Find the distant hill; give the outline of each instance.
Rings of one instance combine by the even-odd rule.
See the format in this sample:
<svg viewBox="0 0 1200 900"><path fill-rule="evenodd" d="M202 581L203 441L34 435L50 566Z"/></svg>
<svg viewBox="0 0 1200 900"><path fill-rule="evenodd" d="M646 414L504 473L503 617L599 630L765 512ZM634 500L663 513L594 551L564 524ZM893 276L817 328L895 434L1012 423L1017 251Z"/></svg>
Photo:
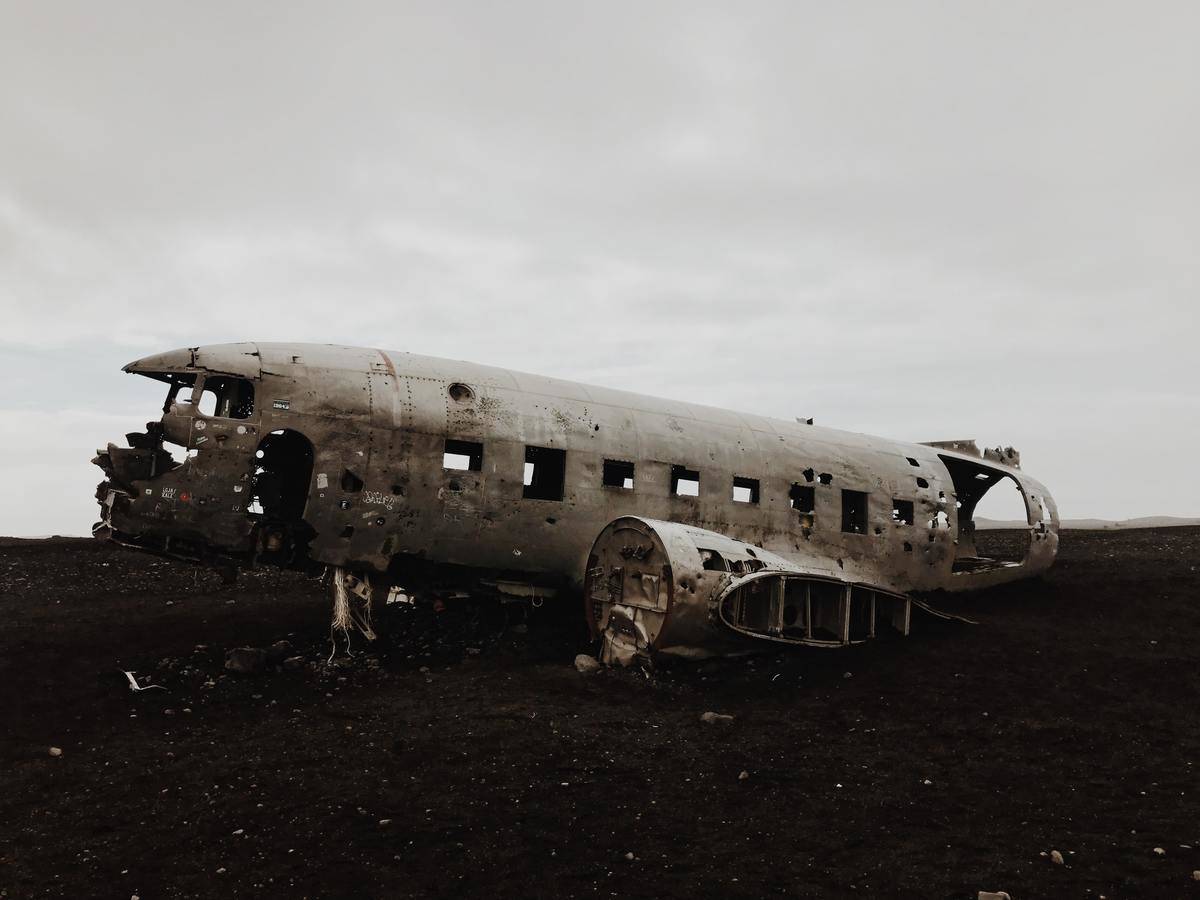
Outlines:
<svg viewBox="0 0 1200 900"><path fill-rule="evenodd" d="M1060 524L1061 529L1084 530L1115 530L1141 528L1152 528L1178 526L1200 526L1200 518L1164 516L1149 516L1123 520L1108 520L1087 518L1062 520ZM993 520L978 517L975 521L979 530L1024 528L1027 523L1020 521Z"/></svg>

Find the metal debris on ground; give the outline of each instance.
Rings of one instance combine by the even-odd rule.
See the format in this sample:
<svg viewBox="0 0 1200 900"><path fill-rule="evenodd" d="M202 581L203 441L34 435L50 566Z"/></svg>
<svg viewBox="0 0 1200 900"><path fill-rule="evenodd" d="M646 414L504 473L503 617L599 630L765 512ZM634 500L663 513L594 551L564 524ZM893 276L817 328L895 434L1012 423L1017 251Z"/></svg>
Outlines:
<svg viewBox="0 0 1200 900"><path fill-rule="evenodd" d="M139 685L133 673L129 671L121 670L128 680L131 690L137 692L154 689L166 690L164 686L153 684Z"/></svg>

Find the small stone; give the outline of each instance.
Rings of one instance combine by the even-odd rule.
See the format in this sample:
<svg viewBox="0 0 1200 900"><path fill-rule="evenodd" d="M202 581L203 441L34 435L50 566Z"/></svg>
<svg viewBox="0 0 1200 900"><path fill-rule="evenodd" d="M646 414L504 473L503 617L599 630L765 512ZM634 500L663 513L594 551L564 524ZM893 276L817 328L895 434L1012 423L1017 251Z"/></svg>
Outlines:
<svg viewBox="0 0 1200 900"><path fill-rule="evenodd" d="M1056 849L1050 851L1050 858L1051 862L1057 865L1064 865L1064 859L1062 853Z"/></svg>
<svg viewBox="0 0 1200 900"><path fill-rule="evenodd" d="M592 656L585 654L580 654L575 657L574 663L577 671L585 674L595 672L601 668L601 664Z"/></svg>
<svg viewBox="0 0 1200 900"><path fill-rule="evenodd" d="M635 855L632 851L624 853L624 858L628 861L632 861L635 859Z"/></svg>
<svg viewBox="0 0 1200 900"><path fill-rule="evenodd" d="M379 820L378 824L381 826L386 826L391 824L392 820L389 818L384 818Z"/></svg>
<svg viewBox="0 0 1200 900"><path fill-rule="evenodd" d="M997 892L979 891L977 896L977 900L1012 900L1008 892L1001 891Z"/></svg>
<svg viewBox="0 0 1200 900"><path fill-rule="evenodd" d="M52 746L48 748L48 752L51 757L58 758L63 755L63 750L58 747Z"/></svg>
<svg viewBox="0 0 1200 900"><path fill-rule="evenodd" d="M241 835L244 833L244 829L239 828L235 830L231 833L234 835Z"/></svg>
<svg viewBox="0 0 1200 900"><path fill-rule="evenodd" d="M302 669L305 664L305 659L301 656L292 656L283 660L282 665L283 669L290 671L296 671Z"/></svg>
<svg viewBox="0 0 1200 900"><path fill-rule="evenodd" d="M252 675L260 674L265 670L267 663L267 652L261 648L241 647L227 651L224 667L227 671L239 674Z"/></svg>
<svg viewBox="0 0 1200 900"><path fill-rule="evenodd" d="M267 660L270 665L279 665L287 658L294 654L294 650L290 642L286 640L281 640L274 643L266 650Z"/></svg>
<svg viewBox="0 0 1200 900"><path fill-rule="evenodd" d="M1164 856L1166 852L1163 847L1153 847L1153 853L1158 856Z"/></svg>
<svg viewBox="0 0 1200 900"><path fill-rule="evenodd" d="M847 671L843 673L843 677L844 679L848 679L853 677L853 673L851 672Z"/></svg>
<svg viewBox="0 0 1200 900"><path fill-rule="evenodd" d="M219 867L216 871L217 874L223 874L227 871L225 867Z"/></svg>
<svg viewBox="0 0 1200 900"><path fill-rule="evenodd" d="M732 724L734 720L734 716L727 714L722 714L711 711L707 711L700 716L700 721L707 724L717 724L728 725Z"/></svg>
<svg viewBox="0 0 1200 900"><path fill-rule="evenodd" d="M1194 881L1200 882L1200 869L1192 871L1192 877Z"/></svg>
<svg viewBox="0 0 1200 900"><path fill-rule="evenodd" d="M748 780L750 776L747 770L742 770L738 776L738 781L743 781Z"/></svg>

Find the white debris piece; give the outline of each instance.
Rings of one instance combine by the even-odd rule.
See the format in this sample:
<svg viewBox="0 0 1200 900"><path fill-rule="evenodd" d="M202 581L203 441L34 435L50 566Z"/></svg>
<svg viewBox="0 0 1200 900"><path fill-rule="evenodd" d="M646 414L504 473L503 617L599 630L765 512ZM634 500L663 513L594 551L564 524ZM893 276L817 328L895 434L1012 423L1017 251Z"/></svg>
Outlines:
<svg viewBox="0 0 1200 900"><path fill-rule="evenodd" d="M1050 858L1051 862L1057 865L1064 865L1064 859L1062 853L1056 849L1050 851Z"/></svg>
<svg viewBox="0 0 1200 900"><path fill-rule="evenodd" d="M721 724L728 725L733 723L734 719L732 715L718 713L711 711L707 711L700 716L700 721L707 724Z"/></svg>
<svg viewBox="0 0 1200 900"><path fill-rule="evenodd" d="M600 670L601 666L600 662L592 656L585 654L580 654L575 657L574 663L577 670L581 673L587 674Z"/></svg>
<svg viewBox="0 0 1200 900"><path fill-rule="evenodd" d="M148 684L144 686L140 686L132 672L122 670L124 674L129 682L131 690L136 692L153 689L159 689L166 690L166 688L160 685Z"/></svg>

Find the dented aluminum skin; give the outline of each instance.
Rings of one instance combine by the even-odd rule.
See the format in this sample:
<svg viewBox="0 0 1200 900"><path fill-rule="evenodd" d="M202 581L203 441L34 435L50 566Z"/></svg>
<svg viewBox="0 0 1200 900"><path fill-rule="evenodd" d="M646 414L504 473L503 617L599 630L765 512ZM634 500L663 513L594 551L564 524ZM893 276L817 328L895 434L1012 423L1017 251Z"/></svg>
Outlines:
<svg viewBox="0 0 1200 900"><path fill-rule="evenodd" d="M1022 472L1012 449L980 453L971 442L913 444L417 354L328 345L243 343L174 350L130 363L125 370L170 384L162 418L96 457L107 477L97 493L104 515L96 533L124 544L225 567L267 564L314 570L333 564L419 594L505 582L580 596L597 536L621 516L685 525L764 551L788 566L892 594L981 588L1040 573L1052 564L1058 545L1058 512L1046 488ZM1022 562L1002 563L977 558L971 514L982 493L1005 478L1015 481L1025 499L1029 523L1029 548ZM565 452L560 483L532 493L526 485L527 447ZM447 440L480 449L466 469L443 468ZM700 474L697 496L678 496L672 492L672 467ZM632 465L632 487L603 484L605 459ZM842 491L860 492L866 502L847 527ZM734 479L755 485L751 503L733 500ZM910 521L896 519L894 499L912 503ZM712 632L701 629L681 641L711 641ZM217 398L213 409L184 396Z"/></svg>

